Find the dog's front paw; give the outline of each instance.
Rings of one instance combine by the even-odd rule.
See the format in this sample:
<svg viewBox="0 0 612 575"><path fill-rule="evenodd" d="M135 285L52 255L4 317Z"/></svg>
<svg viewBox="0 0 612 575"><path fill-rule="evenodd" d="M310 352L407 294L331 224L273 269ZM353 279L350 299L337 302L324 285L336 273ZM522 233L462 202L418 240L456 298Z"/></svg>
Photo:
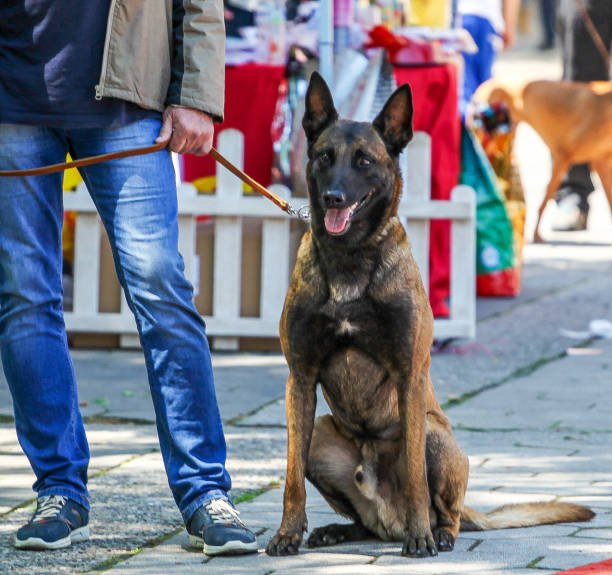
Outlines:
<svg viewBox="0 0 612 575"><path fill-rule="evenodd" d="M300 545L302 540L302 533L282 533L280 531L275 534L266 547L266 553L271 556L279 556L294 555L298 554Z"/></svg>
<svg viewBox="0 0 612 575"><path fill-rule="evenodd" d="M439 553L430 530L428 529L426 533L417 533L415 534L407 533L403 544L402 555L417 558L431 556L435 556Z"/></svg>

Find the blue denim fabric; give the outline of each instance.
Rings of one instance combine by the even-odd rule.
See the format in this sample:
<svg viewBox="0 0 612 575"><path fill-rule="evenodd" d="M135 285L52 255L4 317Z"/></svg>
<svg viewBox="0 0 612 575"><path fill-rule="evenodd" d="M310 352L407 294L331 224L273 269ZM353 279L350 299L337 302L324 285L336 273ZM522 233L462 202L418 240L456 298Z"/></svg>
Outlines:
<svg viewBox="0 0 612 575"><path fill-rule="evenodd" d="M210 354L203 321L194 306L192 285L185 278L183 261L178 251L177 205L175 176L169 152L162 152L116 160L81 169L82 174L108 234L120 282L136 319L146 362L162 454L173 496L186 521L206 499L227 495L231 485L225 466L226 446L214 386ZM78 404L77 389L63 321L61 272L62 268L61 229L63 216L61 174L22 178L0 178L0 348L5 373L13 397L17 434L37 478L33 488L40 495L65 495L88 507L87 474L89 452ZM160 120L152 117L119 128L64 130L0 123L0 169L15 169L63 162L67 151L77 158L152 144L159 131Z"/></svg>
<svg viewBox="0 0 612 575"><path fill-rule="evenodd" d="M480 85L492 77L492 70L496 55L496 43L501 42L498 35L490 21L480 16L468 15L462 15L462 26L470 33L478 48L478 52L474 54L463 54L465 64L464 71L464 79L459 101L460 115L465 118L467 107L472 97Z"/></svg>

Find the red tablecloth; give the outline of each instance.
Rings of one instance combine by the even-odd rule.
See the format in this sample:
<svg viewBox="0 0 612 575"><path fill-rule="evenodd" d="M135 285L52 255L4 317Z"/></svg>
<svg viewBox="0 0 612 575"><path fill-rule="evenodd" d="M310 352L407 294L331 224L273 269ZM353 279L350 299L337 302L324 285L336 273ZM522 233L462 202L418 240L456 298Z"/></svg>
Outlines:
<svg viewBox="0 0 612 575"><path fill-rule="evenodd" d="M245 134L245 159L244 166L245 172L265 186L270 184L273 159L271 128L279 92L279 87L284 77L284 67L258 64L248 64L239 66L226 68L225 97L225 111L224 122L215 126L216 135L226 128L236 128ZM183 159L183 179L190 182L202 177L213 176L216 172L215 162L210 156L200 157L185 155Z"/></svg>
<svg viewBox="0 0 612 575"><path fill-rule="evenodd" d="M432 148L431 164L432 178L431 186L433 199L449 199L452 188L458 183L460 168L460 122L457 103L457 88L456 69L451 65L420 65L418 66L395 66L394 71L397 84L409 83L412 89L414 110L413 124L415 131L425 131L431 136ZM448 307L446 301L449 295L450 259L450 222L443 220L431 221L430 236L430 274L429 287L430 299L435 316L440 317L448 316Z"/></svg>

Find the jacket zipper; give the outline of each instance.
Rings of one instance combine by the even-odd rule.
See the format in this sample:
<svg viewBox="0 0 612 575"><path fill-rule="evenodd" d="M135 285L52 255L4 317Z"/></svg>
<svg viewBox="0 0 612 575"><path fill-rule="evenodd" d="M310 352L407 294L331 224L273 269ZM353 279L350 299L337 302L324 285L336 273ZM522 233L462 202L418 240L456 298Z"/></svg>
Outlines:
<svg viewBox="0 0 612 575"><path fill-rule="evenodd" d="M103 57L99 82L95 87L95 100L102 100L102 93L104 86L104 78L106 74L106 68L108 64L108 52L109 48L114 10L117 0L111 0L108 19L103 53Z"/></svg>

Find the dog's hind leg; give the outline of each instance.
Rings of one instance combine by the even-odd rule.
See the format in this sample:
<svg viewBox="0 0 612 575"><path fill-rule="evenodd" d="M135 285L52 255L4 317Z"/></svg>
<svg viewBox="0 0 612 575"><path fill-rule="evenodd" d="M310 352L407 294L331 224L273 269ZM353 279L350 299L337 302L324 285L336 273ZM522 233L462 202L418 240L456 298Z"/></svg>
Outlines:
<svg viewBox="0 0 612 575"><path fill-rule="evenodd" d="M363 540L373 536L363 525L355 505L364 505L368 503L355 486L354 479L355 470L359 463L361 456L356 444L339 433L330 415L318 417L315 423L306 473L307 478L320 492L332 508L338 513L353 520L353 524L332 524L314 529L307 542L308 547L328 546L343 542Z"/></svg>
<svg viewBox="0 0 612 575"><path fill-rule="evenodd" d="M370 531L359 522L348 524L329 524L325 526L313 529L312 533L307 540L307 546L311 548L336 545L337 544L357 541L361 541L375 537Z"/></svg>
<svg viewBox="0 0 612 575"><path fill-rule="evenodd" d="M546 189L545 194L538 209L534 235L534 242L539 243L543 241L539 230L543 213L549 200L553 198L564 176L569 168L569 163L565 157L562 158L558 156L556 157L553 155L552 175Z"/></svg>
<svg viewBox="0 0 612 575"><path fill-rule="evenodd" d="M431 498L433 525L433 535L438 551L451 551L459 532L461 512L468 481L469 462L467 457L460 448L451 431L442 426L428 422L428 430L426 444L426 452L428 483Z"/></svg>
<svg viewBox="0 0 612 575"><path fill-rule="evenodd" d="M609 204L610 210L612 210L612 159L606 158L592 164L592 169L598 173L607 199Z"/></svg>

